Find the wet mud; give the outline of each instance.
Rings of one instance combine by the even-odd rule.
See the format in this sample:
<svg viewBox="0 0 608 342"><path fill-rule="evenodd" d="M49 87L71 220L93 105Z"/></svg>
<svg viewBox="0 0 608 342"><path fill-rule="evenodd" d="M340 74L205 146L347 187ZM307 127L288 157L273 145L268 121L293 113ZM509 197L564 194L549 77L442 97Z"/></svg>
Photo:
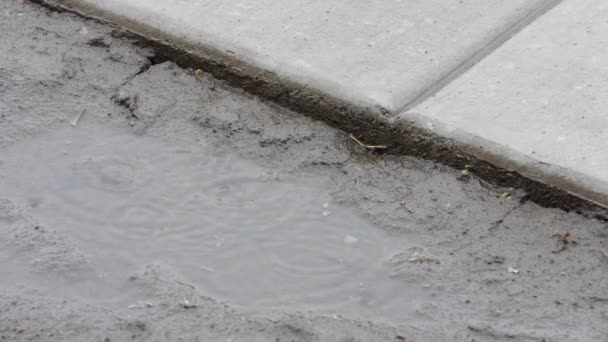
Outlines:
<svg viewBox="0 0 608 342"><path fill-rule="evenodd" d="M206 73L155 60L153 51L116 34L113 27L17 1L0 3L0 165L0 291L0 340L47 341L211 341L447 341L605 341L608 334L608 224L604 221L533 204L524 191L494 186L467 172L413 157L370 153L353 142L346 133L238 90ZM566 232L576 241L565 248L556 233Z"/></svg>

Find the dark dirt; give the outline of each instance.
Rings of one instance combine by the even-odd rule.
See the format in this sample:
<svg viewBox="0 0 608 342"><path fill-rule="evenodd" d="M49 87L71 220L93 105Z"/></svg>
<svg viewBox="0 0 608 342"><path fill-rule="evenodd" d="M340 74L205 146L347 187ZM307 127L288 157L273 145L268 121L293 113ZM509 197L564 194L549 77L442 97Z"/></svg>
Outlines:
<svg viewBox="0 0 608 342"><path fill-rule="evenodd" d="M0 52L0 164L5 150L42 133L64 128L85 107L87 123L113 127L130 127L133 132L183 146L204 144L234 151L276 173L294 176L317 175L333 179L333 186L326 190L336 202L351 205L380 228L417 240L439 263L405 263L396 267L393 276L405 286L428 286L437 298L416 308L420 318L417 322L368 322L291 312L272 319L238 312L175 282L170 269L143 267L131 280L161 303L146 310L111 309L68 296L51 296L32 284L6 285L0 290L0 341L27 341L395 341L399 335L410 341L608 341L608 223L557 209L546 209L527 200L538 195L491 185L473 175L463 182L461 169L472 161L463 155L455 159L436 145L418 142L419 153L446 153L445 161L459 170L413 157L372 154L355 145L345 133L281 107L264 102L204 73L198 77L193 70L180 68L133 36L116 34L115 28L65 13L50 12L39 7L7 0L0 3ZM0 270L55 274L68 279L75 269L86 268L86 251L80 250L76 242L31 215L28 208L19 208L10 197L0 200L0 245L6 251L17 249L22 257L0 251ZM387 137L386 123L371 122L369 127L341 127L363 135L369 142L386 144L397 149L418 136L405 134L399 144ZM281 90L274 100L318 117L334 111L320 105L301 109ZM577 243L555 254L561 243L553 234L568 231ZM186 310L180 304L185 296L199 298L198 307ZM502 184L521 185L518 176L507 176ZM339 115L323 121L342 122Z"/></svg>

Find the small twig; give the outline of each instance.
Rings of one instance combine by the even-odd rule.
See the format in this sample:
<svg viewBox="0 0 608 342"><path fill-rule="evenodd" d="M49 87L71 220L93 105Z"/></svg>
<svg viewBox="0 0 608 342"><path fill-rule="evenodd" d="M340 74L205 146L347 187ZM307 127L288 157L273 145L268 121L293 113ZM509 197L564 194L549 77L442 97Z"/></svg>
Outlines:
<svg viewBox="0 0 608 342"><path fill-rule="evenodd" d="M567 248L569 244L577 244L577 241L571 238L570 236L570 232L561 233L559 232L555 232L557 233L553 234L554 237L558 237L558 241L560 242L560 248L557 250L551 252L553 253L557 253L561 252Z"/></svg>
<svg viewBox="0 0 608 342"><path fill-rule="evenodd" d="M365 144L358 139L352 134L350 134L350 138L356 143L360 146L367 149L372 150L376 150L387 149L387 146L383 145L369 145Z"/></svg>

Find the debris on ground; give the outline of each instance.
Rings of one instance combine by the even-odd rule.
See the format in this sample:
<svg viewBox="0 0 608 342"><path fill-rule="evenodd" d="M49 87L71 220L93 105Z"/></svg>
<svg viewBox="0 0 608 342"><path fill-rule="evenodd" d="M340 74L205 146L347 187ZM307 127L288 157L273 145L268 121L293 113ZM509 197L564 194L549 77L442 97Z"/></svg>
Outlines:
<svg viewBox="0 0 608 342"><path fill-rule="evenodd" d="M565 232L563 233L557 232L552 236L558 238L558 241L560 245L559 249L557 250L552 251L552 253L557 253L561 252L567 248L569 244L577 244L577 241L571 238L570 233L571 232Z"/></svg>
<svg viewBox="0 0 608 342"><path fill-rule="evenodd" d="M507 199L511 199L512 197L512 190L513 192L512 188L511 190L503 192L499 197L502 198Z"/></svg>
<svg viewBox="0 0 608 342"><path fill-rule="evenodd" d="M130 309L147 308L151 308L155 305L150 302L144 302L146 303L136 305L134 304L128 306L127 308Z"/></svg>
<svg viewBox="0 0 608 342"><path fill-rule="evenodd" d="M196 287L193 285L186 283L176 280L175 281L176 283L183 286L188 287L194 290L196 290Z"/></svg>
<svg viewBox="0 0 608 342"><path fill-rule="evenodd" d="M411 247L406 254L405 252L396 254L389 258L388 261L389 263L397 265L401 264L405 262L417 263L432 262L436 262L438 261L434 258L424 254L424 249L417 247Z"/></svg>
<svg viewBox="0 0 608 342"><path fill-rule="evenodd" d="M496 264L502 264L505 262L505 258L501 256L492 256L485 262L489 265Z"/></svg>
<svg viewBox="0 0 608 342"><path fill-rule="evenodd" d="M352 134L350 134L350 138L357 144L362 147L366 149L374 151L375 150L382 150L387 149L387 146L385 145L369 145L365 144L358 139Z"/></svg>
<svg viewBox="0 0 608 342"><path fill-rule="evenodd" d="M515 274L519 274L519 270L512 267L508 267L508 272L511 273Z"/></svg>
<svg viewBox="0 0 608 342"><path fill-rule="evenodd" d="M401 201L403 202L400 202L400 207L401 207L407 210L408 212L413 213L414 213L414 210L408 207L407 208L407 203L405 201Z"/></svg>
<svg viewBox="0 0 608 342"><path fill-rule="evenodd" d="M187 309L196 308L198 305L191 303L186 299L184 298L182 302L180 304L183 308Z"/></svg>
<svg viewBox="0 0 608 342"><path fill-rule="evenodd" d="M410 253L411 253L408 259L409 262L418 263L431 262L435 262L436 260L432 257L425 255L422 248L412 247L414 248L410 248Z"/></svg>
<svg viewBox="0 0 608 342"><path fill-rule="evenodd" d="M198 77L202 76L203 72L203 70L202 69L198 69L195 71L195 75Z"/></svg>
<svg viewBox="0 0 608 342"><path fill-rule="evenodd" d="M470 174L466 173L468 174L463 174L457 177L456 180L461 181L459 182L467 183L469 182L471 178Z"/></svg>
<svg viewBox="0 0 608 342"><path fill-rule="evenodd" d="M79 32L80 36L84 37L87 36L89 32L86 26L83 26Z"/></svg>
<svg viewBox="0 0 608 342"><path fill-rule="evenodd" d="M470 170L472 169L472 165L468 165L467 163L462 171L462 173L459 177L455 178L459 181L466 183L470 181L471 177L471 175Z"/></svg>
<svg viewBox="0 0 608 342"><path fill-rule="evenodd" d="M70 122L70 124L74 127L76 127L83 116L86 110L86 109L83 108L79 113L79 114L74 117Z"/></svg>

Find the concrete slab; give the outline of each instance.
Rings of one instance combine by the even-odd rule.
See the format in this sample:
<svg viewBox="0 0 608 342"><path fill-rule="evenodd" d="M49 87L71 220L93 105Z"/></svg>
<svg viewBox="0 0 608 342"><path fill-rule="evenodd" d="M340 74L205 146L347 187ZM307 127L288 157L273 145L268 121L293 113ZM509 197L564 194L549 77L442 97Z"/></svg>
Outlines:
<svg viewBox="0 0 608 342"><path fill-rule="evenodd" d="M56 2L82 8L91 6L153 28L194 43L214 47L254 66L274 72L282 78L316 89L357 105L380 106L391 111L398 111L416 99L457 70L470 64L503 41L514 31L554 4L556 0L392 0L351 1L347 0L299 0L278 2L270 0L183 0L179 1L147 0L60 0Z"/></svg>
<svg viewBox="0 0 608 342"><path fill-rule="evenodd" d="M422 104L400 115L401 119L415 122L434 131L441 136L447 136L467 145L469 151L494 163L520 172L602 204L608 205L608 117L606 110L608 106L608 34L608 3L601 0L578 1L566 0L519 33L488 57Z"/></svg>

